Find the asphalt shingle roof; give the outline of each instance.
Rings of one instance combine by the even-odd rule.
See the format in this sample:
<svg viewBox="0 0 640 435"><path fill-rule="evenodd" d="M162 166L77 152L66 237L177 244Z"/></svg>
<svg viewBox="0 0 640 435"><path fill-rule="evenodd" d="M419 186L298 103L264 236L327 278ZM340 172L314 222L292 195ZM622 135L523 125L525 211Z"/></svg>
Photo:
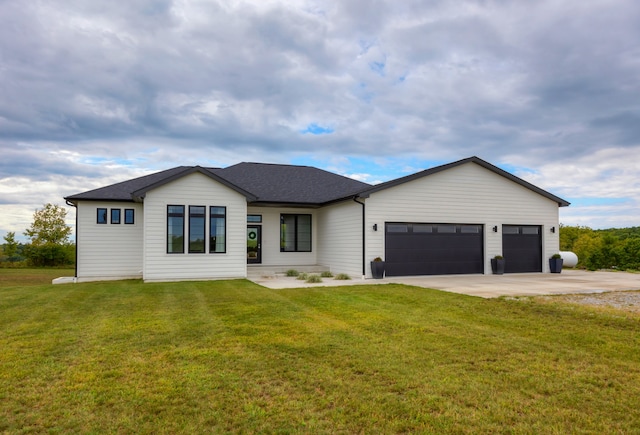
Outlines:
<svg viewBox="0 0 640 435"><path fill-rule="evenodd" d="M242 163L226 168L199 168L207 171L235 186L240 190L248 192L257 199L252 202L265 203L319 205L348 197L371 187L371 185L313 167L256 163ZM172 179L196 167L180 166L174 168L93 190L65 197L69 201L83 200L134 201L133 193L145 190L153 186Z"/></svg>

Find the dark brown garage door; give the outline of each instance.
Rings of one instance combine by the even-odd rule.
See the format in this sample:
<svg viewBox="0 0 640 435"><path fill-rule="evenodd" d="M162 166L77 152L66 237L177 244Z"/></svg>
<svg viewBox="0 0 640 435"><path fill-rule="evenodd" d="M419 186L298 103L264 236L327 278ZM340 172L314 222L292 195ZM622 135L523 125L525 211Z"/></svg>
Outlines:
<svg viewBox="0 0 640 435"><path fill-rule="evenodd" d="M521 225L503 225L502 229L503 237L503 255L505 259L505 273L542 272L542 251L541 226Z"/></svg>
<svg viewBox="0 0 640 435"><path fill-rule="evenodd" d="M387 276L437 275L450 274L470 274L483 273L483 225L467 224L436 224L414 223L385 223L385 272Z"/></svg>

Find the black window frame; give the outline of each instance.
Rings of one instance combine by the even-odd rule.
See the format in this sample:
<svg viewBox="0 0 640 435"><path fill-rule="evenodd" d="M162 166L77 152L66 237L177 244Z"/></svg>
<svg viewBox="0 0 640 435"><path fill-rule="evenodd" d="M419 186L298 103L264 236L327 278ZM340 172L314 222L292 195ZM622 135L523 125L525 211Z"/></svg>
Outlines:
<svg viewBox="0 0 640 435"><path fill-rule="evenodd" d="M222 254L226 253L227 229L227 206L209 206L209 254ZM214 230L213 219L223 219L223 235L222 250L220 251L214 250L218 247L217 234L212 233ZM222 213L215 213L214 215L214 210L217 210L220 209L224 212ZM217 228L217 224L215 227Z"/></svg>
<svg viewBox="0 0 640 435"><path fill-rule="evenodd" d="M108 217L109 213L108 212L108 208L103 208L99 207L98 209L97 207L96 220L96 224L103 225L109 224L108 223ZM103 214L103 219L101 219L101 211Z"/></svg>
<svg viewBox="0 0 640 435"><path fill-rule="evenodd" d="M188 253L202 254L206 253L206 242L207 238L206 223L206 206L200 205L189 205L188 210L189 225L188 236ZM202 232L202 247L197 249L193 246L197 246L196 243L200 244L199 240L193 240L194 232L196 229ZM196 219L201 219L202 223L196 225ZM197 213L195 209L202 209L202 213Z"/></svg>
<svg viewBox="0 0 640 435"><path fill-rule="evenodd" d="M112 208L110 211L110 224L114 224L117 225L121 224L122 220L122 216L121 209L119 208ZM113 218L117 216L117 218Z"/></svg>
<svg viewBox="0 0 640 435"><path fill-rule="evenodd" d="M313 246L312 240L313 234L313 219L311 214L295 214L283 213L280 217L280 252L312 252ZM309 243L308 249L301 249L300 246L302 242L300 239L300 226L299 219L301 217L309 217ZM293 218L293 223L294 227L293 234L294 238L293 243L293 249L287 249L287 244L284 236L287 234L285 224L290 224L284 221L287 218Z"/></svg>
<svg viewBox="0 0 640 435"><path fill-rule="evenodd" d="M183 205L171 204L167 206L167 224L166 231L167 235L166 244L166 250L167 254L185 254L185 206ZM170 238L171 218L182 218L182 224L181 228L182 232L182 238L181 251L173 251L169 249L174 245L170 243L171 239ZM183 211L180 213L176 212L170 213L172 207L180 207Z"/></svg>
<svg viewBox="0 0 640 435"><path fill-rule="evenodd" d="M124 211L124 220L123 220L125 225L134 225L135 223L135 209L129 208L125 208ZM128 218L129 214L128 212L130 212L131 219L129 220Z"/></svg>

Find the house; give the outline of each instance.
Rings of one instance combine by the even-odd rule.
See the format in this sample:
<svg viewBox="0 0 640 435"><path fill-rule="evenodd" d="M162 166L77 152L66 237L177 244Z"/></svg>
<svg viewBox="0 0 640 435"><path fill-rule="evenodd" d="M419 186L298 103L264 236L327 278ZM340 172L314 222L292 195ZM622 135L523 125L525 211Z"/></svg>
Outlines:
<svg viewBox="0 0 640 435"><path fill-rule="evenodd" d="M490 258L502 254L506 260L506 273L549 272L547 259L559 250L559 207L568 206L568 202L476 157L471 157L377 185L370 185L313 167L255 163L242 163L225 168L178 167L67 197L67 203L76 207L77 281L142 278L146 281L199 280L246 277L248 268L262 266L295 268L307 265L320 265L336 273L346 273L352 276L372 277L369 264L374 257L385 258L387 276L446 274L491 274Z"/></svg>

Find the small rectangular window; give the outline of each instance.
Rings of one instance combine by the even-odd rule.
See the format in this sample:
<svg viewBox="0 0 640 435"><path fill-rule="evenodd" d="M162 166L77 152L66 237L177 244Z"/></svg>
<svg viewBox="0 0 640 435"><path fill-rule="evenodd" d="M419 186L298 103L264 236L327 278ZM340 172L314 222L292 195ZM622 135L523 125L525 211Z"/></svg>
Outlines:
<svg viewBox="0 0 640 435"><path fill-rule="evenodd" d="M184 253L184 205L169 205L167 208L167 253Z"/></svg>
<svg viewBox="0 0 640 435"><path fill-rule="evenodd" d="M522 234L536 235L539 234L539 227L535 226L536 227L530 227L524 226L526 227L522 227Z"/></svg>
<svg viewBox="0 0 640 435"><path fill-rule="evenodd" d="M454 225L438 225L437 228L438 233L456 233L456 226Z"/></svg>
<svg viewBox="0 0 640 435"><path fill-rule="evenodd" d="M413 233L432 233L433 231L433 227L432 225L418 224L413 224Z"/></svg>
<svg viewBox="0 0 640 435"><path fill-rule="evenodd" d="M210 209L210 236L209 253L226 253L226 207L218 207L212 206Z"/></svg>
<svg viewBox="0 0 640 435"><path fill-rule="evenodd" d="M311 252L312 248L311 240L312 230L312 226L311 215L305 214L295 215L297 214L281 214L281 252Z"/></svg>
<svg viewBox="0 0 640 435"><path fill-rule="evenodd" d="M387 232L390 233L408 233L408 225L406 224L387 224Z"/></svg>
<svg viewBox="0 0 640 435"><path fill-rule="evenodd" d="M205 224L206 226L205 216L206 206L189 206L189 253L205 253Z"/></svg>
<svg viewBox="0 0 640 435"><path fill-rule="evenodd" d="M107 224L107 215L108 211L107 208L97 208L97 224Z"/></svg>
<svg viewBox="0 0 640 435"><path fill-rule="evenodd" d="M515 226L506 226L506 225L502 227L502 233L505 234L519 234L519 227Z"/></svg>
<svg viewBox="0 0 640 435"><path fill-rule="evenodd" d="M111 224L120 224L121 222L121 209L111 209Z"/></svg>
<svg viewBox="0 0 640 435"><path fill-rule="evenodd" d="M478 225L461 225L461 233L473 234L477 234L481 232L481 227Z"/></svg>
<svg viewBox="0 0 640 435"><path fill-rule="evenodd" d="M134 209L125 209L124 214L124 223L126 224L130 224L130 225L135 223L134 220Z"/></svg>
<svg viewBox="0 0 640 435"><path fill-rule="evenodd" d="M248 215L247 218L247 222L250 223L262 223L262 215Z"/></svg>

